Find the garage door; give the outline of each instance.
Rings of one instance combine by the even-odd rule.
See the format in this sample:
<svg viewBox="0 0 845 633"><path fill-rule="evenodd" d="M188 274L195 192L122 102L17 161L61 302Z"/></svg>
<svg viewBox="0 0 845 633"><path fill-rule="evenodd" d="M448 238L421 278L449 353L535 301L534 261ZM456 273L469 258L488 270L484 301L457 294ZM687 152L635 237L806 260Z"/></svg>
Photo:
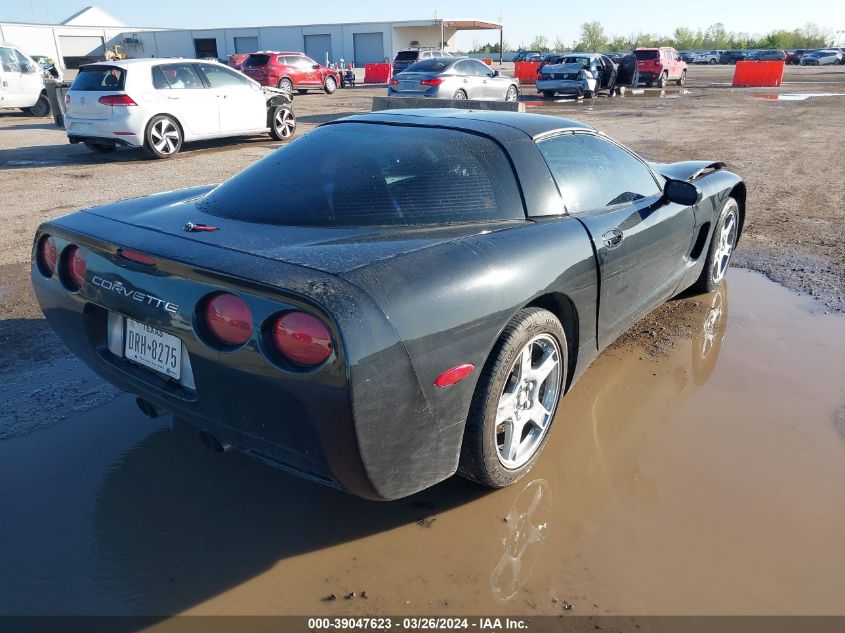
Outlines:
<svg viewBox="0 0 845 633"><path fill-rule="evenodd" d="M383 34L380 32L376 33L353 33L354 62L357 67L362 67L368 63L380 63L384 62L384 57Z"/></svg>
<svg viewBox="0 0 845 633"><path fill-rule="evenodd" d="M74 36L60 35L59 40L63 56L68 57L95 57L104 56L105 52L103 38L95 36Z"/></svg>
<svg viewBox="0 0 845 633"><path fill-rule="evenodd" d="M245 37L235 37L234 40L235 50L236 54L246 54L253 53L259 50L259 42L257 36L249 36Z"/></svg>
<svg viewBox="0 0 845 633"><path fill-rule="evenodd" d="M326 64L326 54L331 62L333 59L331 44L331 34L316 34L314 35L304 35L304 46L306 55L321 64Z"/></svg>
<svg viewBox="0 0 845 633"><path fill-rule="evenodd" d="M66 69L74 69L83 64L99 61L104 59L105 53L104 41L102 37L94 36L77 36L59 35L59 41L62 57L62 61Z"/></svg>

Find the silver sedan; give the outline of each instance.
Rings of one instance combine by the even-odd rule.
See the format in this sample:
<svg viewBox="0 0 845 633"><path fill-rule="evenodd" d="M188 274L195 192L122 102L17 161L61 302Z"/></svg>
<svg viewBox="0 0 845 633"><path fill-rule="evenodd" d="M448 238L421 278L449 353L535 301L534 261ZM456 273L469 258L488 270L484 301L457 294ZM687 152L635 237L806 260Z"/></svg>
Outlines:
<svg viewBox="0 0 845 633"><path fill-rule="evenodd" d="M518 83L515 79L501 74L476 59L451 57L429 59L415 63L391 79L388 86L388 96L405 97L423 97L462 100L516 101L518 97Z"/></svg>

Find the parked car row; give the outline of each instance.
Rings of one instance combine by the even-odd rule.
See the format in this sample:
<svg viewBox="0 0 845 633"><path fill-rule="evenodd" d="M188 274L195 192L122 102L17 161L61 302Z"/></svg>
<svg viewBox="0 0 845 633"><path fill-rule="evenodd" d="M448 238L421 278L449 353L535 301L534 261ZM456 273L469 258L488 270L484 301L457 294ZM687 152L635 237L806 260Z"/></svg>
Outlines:
<svg viewBox="0 0 845 633"><path fill-rule="evenodd" d="M694 51L680 51L681 58L689 64L734 64L738 61L783 61L788 64L799 65L806 56L810 59L805 65L841 64L845 53L845 48L832 48L825 49L798 49L794 50L772 49L758 49Z"/></svg>

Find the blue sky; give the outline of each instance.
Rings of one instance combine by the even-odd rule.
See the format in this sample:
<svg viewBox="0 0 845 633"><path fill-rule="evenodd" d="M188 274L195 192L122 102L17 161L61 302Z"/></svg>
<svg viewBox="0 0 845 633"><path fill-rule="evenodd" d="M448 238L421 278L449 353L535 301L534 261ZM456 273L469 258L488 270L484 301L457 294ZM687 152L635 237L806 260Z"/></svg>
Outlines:
<svg viewBox="0 0 845 633"><path fill-rule="evenodd" d="M460 0L421 2L405 2L394 0L349 0L345 2L305 2L301 1L241 2L210 0L144 0L140 2L121 0L100 0L95 3L131 26L190 28L394 20L432 18L437 10L439 17L463 18L467 17L504 22L506 40L512 44L527 43L536 35L544 35L552 41L559 36L567 43L578 38L580 23L595 19L601 20L608 34L627 34L639 31L668 34L678 26L704 28L715 22L722 22L730 30L762 34L776 28L792 29L812 21L829 30L834 37L838 30L845 31L845 0L711 0L699 3L688 0L663 0L644 4L629 0L571 3L558 0L536 0L529 2L498 0L484 2ZM43 22L59 22L88 4L83 0L5 0L0 6L0 21ZM461 35L460 46L467 48L476 40L483 42L493 38L483 32L469 32Z"/></svg>

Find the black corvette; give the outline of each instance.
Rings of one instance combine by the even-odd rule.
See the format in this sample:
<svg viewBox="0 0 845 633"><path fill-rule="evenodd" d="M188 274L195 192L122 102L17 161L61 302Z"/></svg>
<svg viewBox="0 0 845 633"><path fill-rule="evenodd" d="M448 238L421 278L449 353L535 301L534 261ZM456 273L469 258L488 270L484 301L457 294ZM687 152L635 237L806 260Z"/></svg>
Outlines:
<svg viewBox="0 0 845 633"><path fill-rule="evenodd" d="M721 284L744 222L746 190L741 178L712 161L650 164L587 125L559 118L527 114L444 110L395 111L351 116L316 128L220 185L170 192L81 211L41 225L34 240L32 274L34 289L47 319L69 347L104 378L135 395L146 414L171 414L198 427L207 444L220 449L231 446L283 469L373 499L397 499L441 481L456 472L491 487L512 484L531 468L547 438L559 399L603 348L655 306L690 287L706 293Z"/></svg>

